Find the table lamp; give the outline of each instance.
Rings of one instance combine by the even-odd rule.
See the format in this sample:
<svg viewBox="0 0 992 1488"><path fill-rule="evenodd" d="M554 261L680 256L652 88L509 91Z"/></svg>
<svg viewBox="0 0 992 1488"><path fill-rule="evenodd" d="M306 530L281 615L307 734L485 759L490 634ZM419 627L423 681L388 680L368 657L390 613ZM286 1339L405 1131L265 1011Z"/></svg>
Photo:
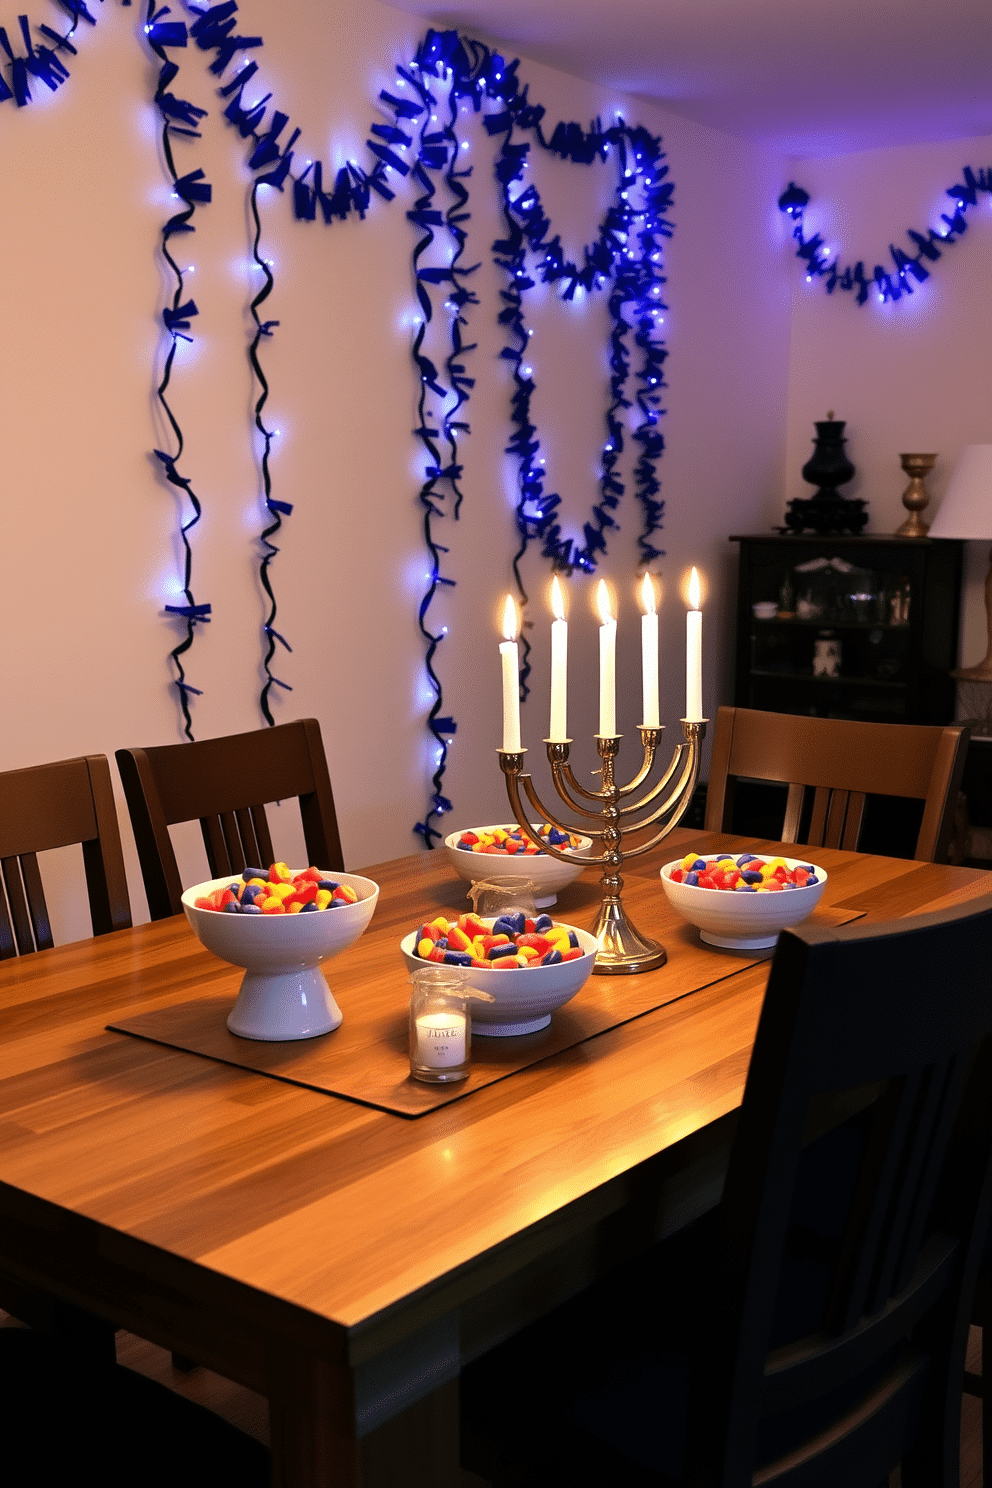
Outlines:
<svg viewBox="0 0 992 1488"><path fill-rule="evenodd" d="M959 457L940 508L929 530L930 538L977 540L992 540L992 444L967 445ZM985 602L988 630L987 652L983 660L975 666L956 670L953 674L956 679L992 683L992 552L990 552L990 565L985 584Z"/></svg>

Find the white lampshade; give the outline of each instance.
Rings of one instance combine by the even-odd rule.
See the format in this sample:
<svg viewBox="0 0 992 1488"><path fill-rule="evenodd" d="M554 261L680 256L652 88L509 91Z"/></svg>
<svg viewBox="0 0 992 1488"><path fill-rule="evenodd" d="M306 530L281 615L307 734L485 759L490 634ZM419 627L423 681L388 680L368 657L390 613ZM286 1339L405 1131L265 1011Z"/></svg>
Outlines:
<svg viewBox="0 0 992 1488"><path fill-rule="evenodd" d="M969 540L992 539L992 444L977 444L964 447L955 467L939 510L928 531L931 538L963 539Z"/></svg>

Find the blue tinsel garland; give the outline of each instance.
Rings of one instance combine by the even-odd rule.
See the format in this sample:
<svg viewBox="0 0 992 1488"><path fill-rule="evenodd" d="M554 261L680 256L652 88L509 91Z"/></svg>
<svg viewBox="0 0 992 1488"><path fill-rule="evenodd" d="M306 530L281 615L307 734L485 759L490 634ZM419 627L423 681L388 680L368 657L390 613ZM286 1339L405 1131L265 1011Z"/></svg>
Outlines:
<svg viewBox="0 0 992 1488"><path fill-rule="evenodd" d="M799 245L796 256L805 262L807 282L823 277L829 294L837 288L856 293L856 304L864 305L874 289L880 302L895 301L913 292L913 282L922 283L930 276L926 263L932 264L942 257L942 246L955 244L967 229L965 214L977 205L979 193L992 193L992 167L975 170L966 164L961 182L945 190L955 204L954 214L941 213L942 228L923 233L909 228L906 233L916 250L912 254L890 243L889 252L895 267L891 270L876 264L870 277L866 277L863 259L841 269L839 256L832 259L819 232L807 239L804 233L804 211L810 200L809 193L792 181L778 200L778 207L793 221L792 235Z"/></svg>
<svg viewBox="0 0 992 1488"><path fill-rule="evenodd" d="M420 499L431 569L417 618L426 644L425 664L434 699L427 725L438 749L429 810L415 828L429 847L442 835L433 822L451 808L441 789L455 720L443 714L443 691L433 662L444 633L428 625L428 613L438 588L455 582L440 571L443 548L435 538L432 520L445 514L449 495L454 519L461 507L459 437L469 431L463 412L473 385L463 358L475 348L464 341L465 310L478 301L465 282L473 270L460 262L465 246L470 169L457 169L459 101L496 106L482 117L488 133L502 138L495 165L507 231L492 249L508 278L500 320L510 338L501 355L513 366L510 452L518 465L516 582L526 603L519 564L533 540L556 569L591 572L606 549L624 487L619 471L628 411L636 406L639 420L629 434L638 451L632 482L644 516L638 543L644 566L664 555L652 541L664 515L656 466L665 445L658 425L666 350L658 329L664 305L661 243L673 230L667 215L673 194L659 139L620 120L608 128L560 122L546 138L543 107L531 104L517 77L518 64L453 31L428 31L409 68L397 68L398 83L415 97L380 92L388 123L372 123L367 144L374 160L369 171L349 161L326 190L319 158L292 172L298 128L282 141L290 116L270 106L271 94L246 105L244 93L259 69L249 59L220 90L226 119L249 142L255 258L266 278L251 307L256 329L249 356L261 389L254 420L263 440L261 463L265 504L274 520L262 532L261 584L269 601L261 710L271 724L270 688L287 685L270 671L276 642L288 645L274 627L276 607L268 570L277 549L271 539L292 507L271 497L268 461L272 435L261 418L269 390L258 357L259 342L274 326L257 315L274 282L259 249L258 187L290 185L294 212L299 220L365 218L372 192L392 201L389 172L412 177L420 193L408 215L420 234L413 255L414 282L423 316L411 345L420 385L418 437L427 456ZM538 433L530 417L535 375L525 359L529 333L523 315L524 295L537 281L559 284L564 299L610 286L610 387L599 494L578 543L562 534L557 493L546 493ZM170 8L149 6L146 35L162 62L155 99L164 120L163 146L175 188L187 205L163 230L163 250L177 277L177 291L164 319L172 340L159 396L179 444L175 455L158 452L168 479L188 495L194 514L182 527L187 605L166 607L187 619L187 639L173 651L187 733L191 738L187 684L180 659L192 642L194 625L211 609L192 600L189 531L199 519L200 505L188 481L177 472L183 437L165 399L176 344L197 312L193 301L182 303L182 273L167 251L170 234L188 230L195 202L209 200L210 189L198 171L179 178L172 163L169 132L195 137L203 112L166 91L179 70L162 49L194 44L215 54L209 70L220 78L238 54L261 47L263 38L237 35L237 0L204 7L186 0L193 24L165 20ZM561 159L589 165L613 152L618 171L615 199L579 263L567 260L533 184L513 194L529 164L530 141L517 139L515 131ZM0 97L30 102L29 74L57 88L69 73L49 47L32 45L26 18L21 21L27 56L17 58L0 28L0 43L11 60L13 91L0 79ZM451 313L449 350L440 371L425 351L426 331L436 312L431 292L440 289ZM432 130L438 104L431 82L447 88L448 123ZM59 0L74 21L95 21L83 0ZM439 232L451 246L448 261L437 264L429 253ZM452 203L443 213L435 203L435 176L443 177ZM60 49L72 51L68 37L40 28ZM632 389L630 333L640 355ZM527 694L528 646L524 637L523 695ZM415 145L415 160L401 154Z"/></svg>
<svg viewBox="0 0 992 1488"><path fill-rule="evenodd" d="M199 313L194 300L184 301L184 273L170 251L171 238L195 231L192 219L197 204L209 203L212 193L201 168L179 176L173 159L171 134L199 139L198 123L207 112L167 91L178 72L178 65L169 59L165 49L187 46L186 25L162 20L168 9L156 10L154 0L149 0L144 28L147 42L161 63L153 99L162 118L161 146L174 193L185 203L183 210L171 216L161 230L161 250L176 279L172 303L162 311L164 326L171 339L156 397L171 427L177 445L174 453L156 448L154 453L162 466L166 480L185 495L193 511L179 526L184 553L184 605L165 604L165 612L185 620L185 636L170 652L177 673L176 681L186 738L193 740L190 694L201 696L201 690L187 681L183 658L192 646L196 624L210 621L211 604L196 602L192 589L192 549L189 534L201 518L202 506L189 478L177 468L184 449L184 434L166 397L179 340L191 341L190 322Z"/></svg>

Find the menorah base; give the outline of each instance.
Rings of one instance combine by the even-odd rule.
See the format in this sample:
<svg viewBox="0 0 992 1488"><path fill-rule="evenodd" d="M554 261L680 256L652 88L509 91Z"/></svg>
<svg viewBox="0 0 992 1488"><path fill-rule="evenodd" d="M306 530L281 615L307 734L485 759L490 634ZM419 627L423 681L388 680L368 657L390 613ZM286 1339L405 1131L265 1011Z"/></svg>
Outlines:
<svg viewBox="0 0 992 1488"><path fill-rule="evenodd" d="M603 898L597 918L590 930L600 944L593 967L593 974L613 975L638 973L659 967L667 962L667 953L660 943L642 936L628 919L619 896L607 895Z"/></svg>

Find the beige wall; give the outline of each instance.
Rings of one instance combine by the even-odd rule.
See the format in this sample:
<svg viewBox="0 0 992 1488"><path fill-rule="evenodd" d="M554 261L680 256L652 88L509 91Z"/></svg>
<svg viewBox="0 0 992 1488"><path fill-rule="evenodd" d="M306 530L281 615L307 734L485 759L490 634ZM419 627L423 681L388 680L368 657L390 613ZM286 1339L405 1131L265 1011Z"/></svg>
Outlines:
<svg viewBox="0 0 992 1488"><path fill-rule="evenodd" d="M157 256L157 228L169 209L149 95L155 72L139 40L139 12L108 4L82 36L67 87L25 109L0 111L0 178L4 179L4 330L0 411L4 496L4 712L0 768L179 737L167 655L177 636L161 612L178 575L177 507L148 453L162 438L150 391L163 346L157 315L171 284ZM273 572L281 629L295 649L277 663L295 691L278 699L281 717L316 714L324 731L349 867L413 849L412 823L425 812L430 765L417 608L424 574L408 331L411 233L403 202L374 203L366 223L297 224L285 198L265 203L265 245L278 281L265 313L281 323L265 353L274 423L284 431L273 461L274 495L295 504ZM666 421L662 717L676 724L684 699L682 572L695 562L708 574L705 704L711 712L728 687L731 531L751 529L782 488L790 272L774 207L782 166L747 145L527 62L520 71L551 116L587 121L616 107L664 135L676 188L676 236L669 249L669 413ZM200 307L195 344L178 355L172 394L188 440L184 465L205 505L195 541L194 593L215 606L188 659L201 737L259 725L258 483L248 428L252 388L245 361L249 277L242 142L222 120L203 54L188 50L175 91L211 109L201 141L175 144L180 170L203 166L215 191L180 250L196 269L187 284ZM513 483L505 459L508 387L496 357L497 280L483 268L472 334L478 341L462 522L440 533L459 584L446 603L450 635L439 656L447 708L460 722L446 784L457 826L506 814L494 752L500 723L495 611L511 580ZM299 147L333 161L363 152L376 97L421 33L412 19L365 0L336 0L319 25L311 0L242 0L241 31L264 34L263 86L305 131ZM546 294L534 310L538 405L554 487L576 527L593 501L606 371L604 313L595 303L568 310ZM632 596L637 512L629 499L605 569L621 596L619 726L629 735L640 718L638 629ZM573 245L586 238L612 187L606 172L547 161L534 173ZM572 583L572 731L594 764L595 634L587 582ZM546 731L546 564L530 562L535 644L534 700L524 709L524 739L534 750ZM485 259L497 227L484 136L473 137L473 258ZM52 905L58 933L85 934L86 918L68 895ZM136 916L145 908L129 851Z"/></svg>

